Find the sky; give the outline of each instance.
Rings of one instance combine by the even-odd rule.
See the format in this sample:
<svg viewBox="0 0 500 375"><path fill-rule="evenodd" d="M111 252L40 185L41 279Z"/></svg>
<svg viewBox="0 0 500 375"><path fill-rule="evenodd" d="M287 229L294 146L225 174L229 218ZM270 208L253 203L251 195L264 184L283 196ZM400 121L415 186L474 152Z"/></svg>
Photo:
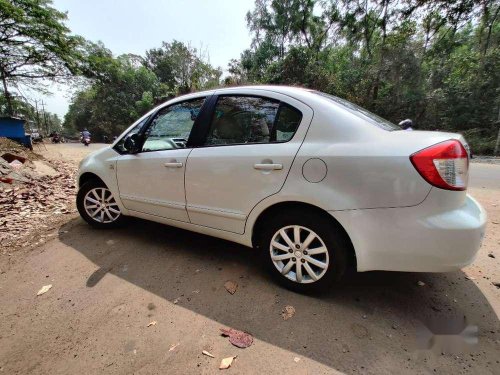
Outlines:
<svg viewBox="0 0 500 375"><path fill-rule="evenodd" d="M100 0L53 0L53 6L59 10L67 12L68 18L66 23L73 33L95 42L100 40L116 55L127 53L143 55L147 49L159 47L162 41L170 42L174 39L191 44L194 48L206 50L211 64L226 69L230 59L237 58L244 49L250 47L251 37L246 26L245 14L253 8L254 0ZM30 95L42 100L46 103L46 110L58 114L62 119L68 108L71 92L67 86L54 86L48 89L53 92L53 96Z"/></svg>

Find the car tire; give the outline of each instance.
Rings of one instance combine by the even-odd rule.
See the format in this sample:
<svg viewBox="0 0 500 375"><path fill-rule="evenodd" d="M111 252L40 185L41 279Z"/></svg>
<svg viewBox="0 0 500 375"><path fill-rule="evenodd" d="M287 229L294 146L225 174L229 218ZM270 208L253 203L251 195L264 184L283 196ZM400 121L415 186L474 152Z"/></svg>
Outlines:
<svg viewBox="0 0 500 375"><path fill-rule="evenodd" d="M76 202L78 211L80 215L87 223L96 228L103 229L121 227L125 222L126 218L121 212L111 192L103 182L96 179L92 179L81 186L77 194Z"/></svg>
<svg viewBox="0 0 500 375"><path fill-rule="evenodd" d="M342 277L347 267L348 254L352 246L344 231L323 215L313 211L289 210L273 215L260 227L262 231L260 236L259 247L265 263L274 279L280 284L290 290L303 293L325 291ZM295 247L291 253L290 247L281 234L283 230ZM298 229L299 243L294 240L296 231ZM309 235L316 236L308 245ZM291 258L276 260L282 257L291 257ZM298 281L300 273L301 282Z"/></svg>

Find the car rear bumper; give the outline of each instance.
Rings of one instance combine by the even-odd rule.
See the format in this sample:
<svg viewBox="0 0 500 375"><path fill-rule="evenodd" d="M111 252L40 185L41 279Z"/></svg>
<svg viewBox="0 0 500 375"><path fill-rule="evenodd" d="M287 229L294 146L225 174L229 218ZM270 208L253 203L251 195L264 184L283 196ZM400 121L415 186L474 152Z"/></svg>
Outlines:
<svg viewBox="0 0 500 375"><path fill-rule="evenodd" d="M345 228L350 237L356 252L358 271L381 270L419 272L445 272L457 270L473 262L482 242L486 225L486 212L474 198L461 192L450 192L437 189L432 189L427 198L419 205L411 207L340 211L330 212ZM454 194L450 203L449 194Z"/></svg>

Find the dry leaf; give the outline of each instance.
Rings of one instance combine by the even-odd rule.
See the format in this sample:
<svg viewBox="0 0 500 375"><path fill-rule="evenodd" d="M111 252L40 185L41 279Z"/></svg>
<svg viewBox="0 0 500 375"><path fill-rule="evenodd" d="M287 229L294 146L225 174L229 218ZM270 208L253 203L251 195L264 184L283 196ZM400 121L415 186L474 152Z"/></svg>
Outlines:
<svg viewBox="0 0 500 375"><path fill-rule="evenodd" d="M219 329L221 330L223 336L229 336L229 340L231 344L240 348L246 348L252 345L253 343L253 338L250 334L237 330L230 328L223 328Z"/></svg>
<svg viewBox="0 0 500 375"><path fill-rule="evenodd" d="M157 324L157 321L154 321L150 322L147 326L147 327L154 326Z"/></svg>
<svg viewBox="0 0 500 375"><path fill-rule="evenodd" d="M287 320L291 318L295 315L295 309L293 306L287 305L282 311L281 315L283 319L283 320Z"/></svg>
<svg viewBox="0 0 500 375"><path fill-rule="evenodd" d="M236 357L237 356L233 356L229 357L222 359L220 364L219 369L226 369L230 367L233 361Z"/></svg>
<svg viewBox="0 0 500 375"><path fill-rule="evenodd" d="M37 293L37 296L39 296L45 293L52 288L52 285L51 284L43 286Z"/></svg>
<svg viewBox="0 0 500 375"><path fill-rule="evenodd" d="M238 287L238 285L236 282L232 281L227 281L224 285L225 289L232 295L235 293Z"/></svg>
<svg viewBox="0 0 500 375"><path fill-rule="evenodd" d="M181 344L179 343L175 344L174 344L170 346L169 351L170 352L175 350L176 348L177 347Z"/></svg>
<svg viewBox="0 0 500 375"><path fill-rule="evenodd" d="M203 354L212 358L215 358L212 354L205 350L203 350L202 353Z"/></svg>
<svg viewBox="0 0 500 375"><path fill-rule="evenodd" d="M301 359L298 357L294 357L294 362L298 363Z"/></svg>

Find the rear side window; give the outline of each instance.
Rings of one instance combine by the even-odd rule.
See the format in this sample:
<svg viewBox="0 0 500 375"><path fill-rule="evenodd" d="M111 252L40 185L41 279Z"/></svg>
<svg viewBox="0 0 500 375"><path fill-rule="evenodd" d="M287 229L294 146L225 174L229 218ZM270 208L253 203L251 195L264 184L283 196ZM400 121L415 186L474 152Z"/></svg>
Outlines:
<svg viewBox="0 0 500 375"><path fill-rule="evenodd" d="M205 145L210 146L215 146L237 144L252 144L282 142L288 141L292 138L300 123L302 116L301 112L279 101L268 98L249 96L220 96L217 101Z"/></svg>
<svg viewBox="0 0 500 375"><path fill-rule="evenodd" d="M292 138L296 131L302 119L302 113L296 109L286 104L282 103L279 110L277 119L275 125L274 134L275 140L278 142L287 142Z"/></svg>
<svg viewBox="0 0 500 375"><path fill-rule="evenodd" d="M378 127L388 131L400 130L402 128L385 119L355 104L343 99L322 92L316 91L311 91L314 93L328 99L333 102L343 107L355 115Z"/></svg>

